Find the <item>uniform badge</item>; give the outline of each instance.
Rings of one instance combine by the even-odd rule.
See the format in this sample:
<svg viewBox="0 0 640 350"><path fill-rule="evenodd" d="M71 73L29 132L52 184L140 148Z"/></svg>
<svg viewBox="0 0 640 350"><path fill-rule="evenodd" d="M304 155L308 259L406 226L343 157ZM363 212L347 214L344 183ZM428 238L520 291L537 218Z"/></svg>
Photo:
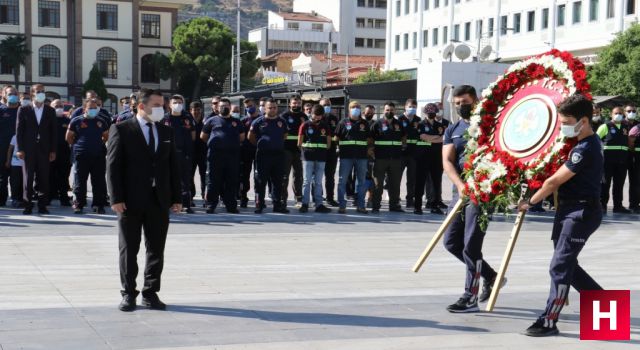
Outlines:
<svg viewBox="0 0 640 350"><path fill-rule="evenodd" d="M277 124L278 127L281 128L283 127L283 125L281 121L278 121Z"/></svg>
<svg viewBox="0 0 640 350"><path fill-rule="evenodd" d="M406 128L407 126L407 122L403 122L402 124L404 125L402 126Z"/></svg>
<svg viewBox="0 0 640 350"><path fill-rule="evenodd" d="M623 135L627 136L628 134L628 133L627 129L623 129Z"/></svg>
<svg viewBox="0 0 640 350"><path fill-rule="evenodd" d="M424 129L425 132L430 132L430 128L427 126L425 126Z"/></svg>
<svg viewBox="0 0 640 350"><path fill-rule="evenodd" d="M321 135L324 136L326 135L326 131L323 127L323 129L321 129Z"/></svg>
<svg viewBox="0 0 640 350"><path fill-rule="evenodd" d="M382 127L382 128L383 131L387 131L388 129L388 127L385 123Z"/></svg>
<svg viewBox="0 0 640 350"><path fill-rule="evenodd" d="M349 121L349 123L346 123L346 128L347 130L351 130L352 129L352 125Z"/></svg>
<svg viewBox="0 0 640 350"><path fill-rule="evenodd" d="M580 153L574 152L571 156L571 162L575 164L579 163L583 158L583 157Z"/></svg>
<svg viewBox="0 0 640 350"><path fill-rule="evenodd" d="M417 129L419 124L418 122L414 122L413 125L413 127Z"/></svg>
<svg viewBox="0 0 640 350"><path fill-rule="evenodd" d="M64 124L63 123L62 128L66 128L64 129L68 128L68 124Z"/></svg>
<svg viewBox="0 0 640 350"><path fill-rule="evenodd" d="M400 125L396 124L394 125L395 131L399 131L400 129Z"/></svg>
<svg viewBox="0 0 640 350"><path fill-rule="evenodd" d="M235 127L233 128L237 127L237 124L234 120L232 123L232 127Z"/></svg>
<svg viewBox="0 0 640 350"><path fill-rule="evenodd" d="M308 128L307 131L308 134L310 135L314 134L314 129L312 128Z"/></svg>
<svg viewBox="0 0 640 350"><path fill-rule="evenodd" d="M616 132L615 128L611 128L610 131L611 134L615 134Z"/></svg>
<svg viewBox="0 0 640 350"><path fill-rule="evenodd" d="M80 126L82 128L86 128L89 126L84 122L82 122Z"/></svg>
<svg viewBox="0 0 640 350"><path fill-rule="evenodd" d="M98 128L102 128L103 125L102 122L98 121L97 124Z"/></svg>
<svg viewBox="0 0 640 350"><path fill-rule="evenodd" d="M360 124L360 130L363 131L365 130L365 125L364 124Z"/></svg>
<svg viewBox="0 0 640 350"><path fill-rule="evenodd" d="M443 134L443 130L444 131L442 127L439 127L438 129L438 133L441 134Z"/></svg>
<svg viewBox="0 0 640 350"><path fill-rule="evenodd" d="M295 123L294 122L294 119L291 117L288 118L288 123L291 124Z"/></svg>

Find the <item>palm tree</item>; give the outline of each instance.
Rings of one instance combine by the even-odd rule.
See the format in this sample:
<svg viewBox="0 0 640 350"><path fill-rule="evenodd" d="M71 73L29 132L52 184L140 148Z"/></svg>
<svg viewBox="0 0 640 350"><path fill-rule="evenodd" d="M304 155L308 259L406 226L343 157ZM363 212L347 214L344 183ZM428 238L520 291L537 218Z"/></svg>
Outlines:
<svg viewBox="0 0 640 350"><path fill-rule="evenodd" d="M26 64L27 58L32 54L28 47L25 35L16 35L14 36L9 36L0 41L0 51L1 53L0 60L12 68L14 79L15 88L19 91L19 81L20 67Z"/></svg>

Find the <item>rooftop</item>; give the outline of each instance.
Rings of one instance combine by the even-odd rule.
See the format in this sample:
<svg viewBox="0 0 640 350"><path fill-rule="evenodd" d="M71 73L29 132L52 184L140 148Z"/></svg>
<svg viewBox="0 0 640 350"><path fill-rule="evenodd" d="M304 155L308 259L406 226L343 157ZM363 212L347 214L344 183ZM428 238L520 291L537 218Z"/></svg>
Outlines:
<svg viewBox="0 0 640 350"><path fill-rule="evenodd" d="M290 12L277 12L276 14L283 18L284 20L293 21L319 22L329 23L333 22L330 19L312 12L313 13Z"/></svg>

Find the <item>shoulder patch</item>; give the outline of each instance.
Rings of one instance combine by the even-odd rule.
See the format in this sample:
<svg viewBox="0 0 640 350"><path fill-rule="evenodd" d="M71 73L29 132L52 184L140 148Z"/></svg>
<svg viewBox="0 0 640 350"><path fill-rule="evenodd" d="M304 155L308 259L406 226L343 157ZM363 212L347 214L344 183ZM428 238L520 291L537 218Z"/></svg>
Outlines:
<svg viewBox="0 0 640 350"><path fill-rule="evenodd" d="M579 163L583 158L582 154L575 152L571 155L571 162L575 164Z"/></svg>

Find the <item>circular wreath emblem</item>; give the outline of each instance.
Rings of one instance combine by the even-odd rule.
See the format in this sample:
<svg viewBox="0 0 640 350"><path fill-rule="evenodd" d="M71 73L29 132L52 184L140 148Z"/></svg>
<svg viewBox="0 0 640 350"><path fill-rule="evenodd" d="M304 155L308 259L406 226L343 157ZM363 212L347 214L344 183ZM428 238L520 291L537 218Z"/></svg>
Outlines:
<svg viewBox="0 0 640 350"><path fill-rule="evenodd" d="M517 201L521 194L521 184L527 183L530 193L540 188L545 179L553 175L566 160L576 140L566 138L560 134L560 123L557 113L556 105L568 96L578 93L591 99L590 87L586 80L586 72L584 64L567 52L553 50L514 64L482 93L482 100L476 107L471 118L467 136L466 161L464 169L465 195L481 209L480 223L483 228L487 227L489 211L496 210L506 212L509 206Z"/></svg>

